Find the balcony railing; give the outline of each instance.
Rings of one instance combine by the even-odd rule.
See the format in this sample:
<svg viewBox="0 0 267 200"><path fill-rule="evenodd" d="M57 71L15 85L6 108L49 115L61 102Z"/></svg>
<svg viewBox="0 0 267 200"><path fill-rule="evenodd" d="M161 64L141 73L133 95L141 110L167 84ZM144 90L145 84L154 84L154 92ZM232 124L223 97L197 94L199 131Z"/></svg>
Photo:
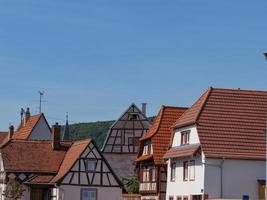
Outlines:
<svg viewBox="0 0 267 200"><path fill-rule="evenodd" d="M156 192L157 188L157 186L156 182L147 182L143 183L140 183L139 191L142 192Z"/></svg>

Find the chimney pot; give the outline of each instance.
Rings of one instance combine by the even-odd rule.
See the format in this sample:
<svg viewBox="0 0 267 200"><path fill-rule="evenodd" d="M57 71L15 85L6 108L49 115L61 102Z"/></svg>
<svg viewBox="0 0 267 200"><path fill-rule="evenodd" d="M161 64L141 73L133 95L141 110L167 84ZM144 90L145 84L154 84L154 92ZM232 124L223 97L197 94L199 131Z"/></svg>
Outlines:
<svg viewBox="0 0 267 200"><path fill-rule="evenodd" d="M146 107L147 103L142 103L142 112L146 117Z"/></svg>
<svg viewBox="0 0 267 200"><path fill-rule="evenodd" d="M12 138L14 134L14 127L12 124L9 128L8 137L9 140L12 139Z"/></svg>
<svg viewBox="0 0 267 200"><path fill-rule="evenodd" d="M60 148L60 134L61 126L57 124L59 123L54 123L56 124L52 126L52 149L55 150L59 150Z"/></svg>
<svg viewBox="0 0 267 200"><path fill-rule="evenodd" d="M29 107L28 106L25 113L24 126L26 124L30 117L31 116Z"/></svg>

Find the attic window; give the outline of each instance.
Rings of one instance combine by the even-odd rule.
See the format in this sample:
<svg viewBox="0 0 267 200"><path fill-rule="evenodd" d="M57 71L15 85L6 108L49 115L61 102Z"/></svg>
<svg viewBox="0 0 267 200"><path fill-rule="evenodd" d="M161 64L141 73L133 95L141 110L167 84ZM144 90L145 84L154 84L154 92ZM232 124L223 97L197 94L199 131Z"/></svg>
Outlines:
<svg viewBox="0 0 267 200"><path fill-rule="evenodd" d="M131 113L130 116L130 120L137 120L138 116L136 113Z"/></svg>
<svg viewBox="0 0 267 200"><path fill-rule="evenodd" d="M86 165L87 171L90 172L94 171L96 167L96 160L92 159L88 159Z"/></svg>
<svg viewBox="0 0 267 200"><path fill-rule="evenodd" d="M189 144L190 134L190 130L185 131L181 132L181 145L188 144Z"/></svg>

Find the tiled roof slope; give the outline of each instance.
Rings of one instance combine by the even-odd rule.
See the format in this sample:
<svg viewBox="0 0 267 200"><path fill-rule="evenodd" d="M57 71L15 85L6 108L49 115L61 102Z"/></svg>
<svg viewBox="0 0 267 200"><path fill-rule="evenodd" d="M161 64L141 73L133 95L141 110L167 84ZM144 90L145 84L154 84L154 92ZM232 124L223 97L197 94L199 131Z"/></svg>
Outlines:
<svg viewBox="0 0 267 200"><path fill-rule="evenodd" d="M28 138L30 135L35 126L43 115L44 114L39 114L31 116L30 117L28 121L27 121L25 125L23 125L23 122L20 124L18 128L15 132L12 138L15 139L28 139Z"/></svg>
<svg viewBox="0 0 267 200"><path fill-rule="evenodd" d="M1 152L5 169L5 171L14 172L24 172L57 173L66 153L66 149L68 149L70 145L66 144L64 149L60 150L53 150L52 148L51 141L45 141L23 140L11 140L1 148Z"/></svg>
<svg viewBox="0 0 267 200"><path fill-rule="evenodd" d="M208 97L211 90L211 88L209 88L190 108L191 109L189 109L183 113L183 115L175 122L173 126L176 127L180 127L189 125L194 124L197 120L202 109L204 105L206 100Z"/></svg>
<svg viewBox="0 0 267 200"><path fill-rule="evenodd" d="M254 159L265 160L265 134L267 118L267 91L257 91L233 89L225 89L211 88L208 90L209 95L206 97L202 107L200 106L193 112L199 112L196 123L202 150L203 150L206 157L241 159ZM202 102L201 97L198 101ZM180 126L176 124L176 128ZM185 124L188 121L184 121Z"/></svg>
<svg viewBox="0 0 267 200"><path fill-rule="evenodd" d="M185 112L187 108L182 107L162 106L157 116L149 130L146 132L140 140L143 141L151 138L151 142L153 147L153 157L155 164L162 164L164 163L163 156L166 152L167 151L170 140L172 134L172 130L171 125Z"/></svg>
<svg viewBox="0 0 267 200"><path fill-rule="evenodd" d="M170 149L165 153L164 158L164 159L171 158L176 158L190 156L194 155L198 152L200 148L200 144L194 144L192 145L187 145L176 147L174 147Z"/></svg>
<svg viewBox="0 0 267 200"><path fill-rule="evenodd" d="M0 130L0 144L3 144L6 138L7 138L8 132L1 132Z"/></svg>
<svg viewBox="0 0 267 200"><path fill-rule="evenodd" d="M70 148L66 154L64 159L57 174L51 181L52 182L57 182L61 180L67 173L70 170L77 160L81 155L89 144L91 143L91 139L86 139L88 140L83 140L75 142Z"/></svg>

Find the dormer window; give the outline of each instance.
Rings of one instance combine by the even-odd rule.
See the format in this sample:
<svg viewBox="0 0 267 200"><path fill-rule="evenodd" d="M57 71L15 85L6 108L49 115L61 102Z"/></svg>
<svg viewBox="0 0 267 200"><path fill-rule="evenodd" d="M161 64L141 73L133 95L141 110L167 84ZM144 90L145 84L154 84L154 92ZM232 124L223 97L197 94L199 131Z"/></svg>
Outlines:
<svg viewBox="0 0 267 200"><path fill-rule="evenodd" d="M189 144L190 132L190 130L185 131L181 132L181 145Z"/></svg>
<svg viewBox="0 0 267 200"><path fill-rule="evenodd" d="M153 154L153 151L152 144L147 142L144 144L143 151L143 155L148 155Z"/></svg>

